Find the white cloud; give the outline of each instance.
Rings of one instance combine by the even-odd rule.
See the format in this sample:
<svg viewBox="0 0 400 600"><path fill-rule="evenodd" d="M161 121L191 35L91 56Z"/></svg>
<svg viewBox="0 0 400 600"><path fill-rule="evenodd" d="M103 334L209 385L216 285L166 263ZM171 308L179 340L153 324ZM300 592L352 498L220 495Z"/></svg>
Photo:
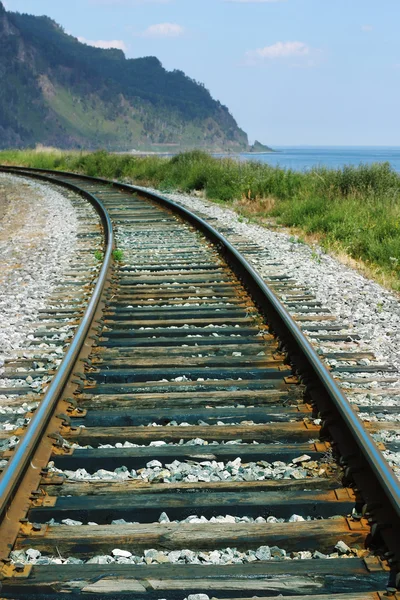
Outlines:
<svg viewBox="0 0 400 600"><path fill-rule="evenodd" d="M142 34L145 37L156 37L160 38L173 37L178 37L184 34L184 28L178 24L174 23L160 23L149 26Z"/></svg>
<svg viewBox="0 0 400 600"><path fill-rule="evenodd" d="M365 32L371 32L373 30L373 26L368 24L365 24L361 26L361 30Z"/></svg>
<svg viewBox="0 0 400 600"><path fill-rule="evenodd" d="M286 1L284 0L222 0L225 2L237 3L250 4L270 3L277 2Z"/></svg>
<svg viewBox="0 0 400 600"><path fill-rule="evenodd" d="M119 49L125 52L127 51L127 47L123 40L89 40L83 37L77 37L78 41L98 48L109 49L114 48Z"/></svg>
<svg viewBox="0 0 400 600"><path fill-rule="evenodd" d="M108 5L113 6L117 5L124 6L133 6L143 4L168 4L173 0L90 0L91 5Z"/></svg>
<svg viewBox="0 0 400 600"><path fill-rule="evenodd" d="M244 59L240 64L244 66L270 65L279 63L292 68L312 68L318 66L323 59L323 52L321 49L309 47L306 43L297 41L291 41L285 42L279 41L274 44L246 52Z"/></svg>
<svg viewBox="0 0 400 600"><path fill-rule="evenodd" d="M259 59L263 60L296 57L304 57L310 55L311 51L310 47L304 43L296 41L280 42L267 46L246 52L247 58L254 59Z"/></svg>

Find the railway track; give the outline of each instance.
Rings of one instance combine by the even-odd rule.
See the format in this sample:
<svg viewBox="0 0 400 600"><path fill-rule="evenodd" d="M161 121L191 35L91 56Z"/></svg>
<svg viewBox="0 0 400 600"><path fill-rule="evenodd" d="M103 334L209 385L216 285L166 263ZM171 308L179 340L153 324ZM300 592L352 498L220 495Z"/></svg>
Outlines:
<svg viewBox="0 0 400 600"><path fill-rule="evenodd" d="M42 317L33 343L64 345L58 334L69 317L81 319L72 342L64 348L64 358L27 427L18 431L19 444L0 456L6 462L0 485L1 500L0 551L3 598L24 598L124 598L182 600L187 597L229 599L257 597L376 599L397 594L400 553L400 506L398 481L318 356L271 290L284 290L289 303L300 306L297 322L306 321L310 331L323 331L325 341L341 339L328 314L284 274L270 275L267 285L227 240L200 218L172 202L128 186L69 174L8 169L12 172L59 184L86 197L101 215L105 237L103 264L85 315L71 296L58 298ZM36 377L32 359L27 355L6 365L10 379L24 368L27 377ZM115 242L124 255L121 261L112 260ZM250 254L258 248L241 243L241 250ZM345 354L348 360L359 358L355 351Z"/></svg>

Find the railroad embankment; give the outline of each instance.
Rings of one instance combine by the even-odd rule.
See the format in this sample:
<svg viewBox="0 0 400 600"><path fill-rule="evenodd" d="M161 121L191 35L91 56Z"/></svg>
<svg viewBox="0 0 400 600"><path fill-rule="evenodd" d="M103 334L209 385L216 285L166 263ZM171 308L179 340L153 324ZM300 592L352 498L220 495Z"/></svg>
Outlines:
<svg viewBox="0 0 400 600"><path fill-rule="evenodd" d="M200 600L247 595L306 592L309 598L332 598L332 574L338 598L376 598L385 585L393 591L398 558L389 575L375 553L376 528L369 523L383 524L379 551L397 554L399 534L397 497L385 492L400 486L379 452L383 452L399 475L398 429L399 382L397 367L362 340L364 320L345 322L335 299L338 317L312 292L313 270L303 282L300 271L305 245L287 249L279 242L289 235L242 222L231 210L189 195L173 194L174 203L136 187L55 172L47 175L51 194L58 185L72 202L78 193L104 205L104 246L99 250L99 224L79 211L77 236L80 254L69 265L35 323L27 328L26 344L5 362L0 449L3 489L12 481L12 495L3 492L0 528L0 555L8 561L2 582L4 596L26 598L45 593L57 599L71 589L76 597L89 592L102 596L181 600ZM105 279L108 284L98 302L90 301L89 316L80 321L93 284L100 291ZM118 264L104 262L97 280L99 258L110 256L114 239L119 252ZM343 395L343 390L373 437L384 442L375 448ZM93 319L79 355L73 353L86 319ZM329 261L322 257L320 266L332 277ZM41 441L28 453L28 442L34 436ZM13 170L24 178L37 177L37 173ZM69 368L54 369L62 355ZM334 461L339 451L347 470ZM360 518L364 504L371 522ZM354 298L345 298L354 314ZM71 374L65 388L59 378ZM43 399L38 410L29 402ZM303 338L289 315L309 339ZM70 346L72 331L79 331ZM258 277L246 258L258 269Z"/></svg>
<svg viewBox="0 0 400 600"><path fill-rule="evenodd" d="M69 199L54 190L46 188L41 184L8 175L0 174L0 259L1 263L0 284L1 288L0 301L0 382L3 358L16 349L26 340L26 330L30 323L36 320L48 297L56 285L74 253L76 242L77 216Z"/></svg>
<svg viewBox="0 0 400 600"><path fill-rule="evenodd" d="M399 309L393 296L325 255L308 256L309 247L291 242L289 234L251 224L226 207L183 193L156 195L142 188L72 174L10 169L16 188L32 179L48 182L49 198L59 192L77 213L76 247L46 304L25 330L26 339L6 358L0 384L0 468L5 470L1 480L0 559L3 596L28 599L38 594L59 598L72 590L75 598L90 593L102 597L192 600L246 596L307 593L302 598L338 598L379 600L385 587L394 594L398 588L400 523L399 484L390 468L400 477L399 427ZM81 210L85 197L100 209L104 238L94 211ZM381 558L394 557L387 566Z"/></svg>
<svg viewBox="0 0 400 600"><path fill-rule="evenodd" d="M293 227L298 242L317 242L325 250L359 261L357 266L389 288L400 291L400 176L386 163L336 169L317 168L307 172L298 172L253 162L240 162L234 159L216 159L205 153L197 151L180 154L169 159L156 156L136 156L108 154L104 152L86 153L75 153L23 151L0 152L0 162L35 167L75 171L89 175L133 181L137 184L149 185L164 191L196 192L211 200L231 206L243 216L264 225Z"/></svg>

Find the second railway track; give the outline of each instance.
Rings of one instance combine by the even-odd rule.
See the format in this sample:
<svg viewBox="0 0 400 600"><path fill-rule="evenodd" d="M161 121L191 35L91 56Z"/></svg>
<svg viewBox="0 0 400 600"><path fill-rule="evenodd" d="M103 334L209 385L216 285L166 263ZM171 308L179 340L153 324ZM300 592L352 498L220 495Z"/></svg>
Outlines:
<svg viewBox="0 0 400 600"><path fill-rule="evenodd" d="M386 587L395 598L400 562L400 506L397 480L318 357L268 287L228 242L204 221L171 202L127 186L73 175L14 171L67 186L104 205L105 263L90 311L83 319L82 338L71 351L73 361L62 365L16 449L5 457L9 461L0 482L2 518L0 529L0 558L3 562L1 597L8 598L116 598L181 600L199 594L222 599L282 597L378 600ZM51 346L52 337L77 308L64 302L50 309L37 336ZM124 259L120 265L112 265L113 234ZM291 291L291 281L278 276L274 284Z"/></svg>

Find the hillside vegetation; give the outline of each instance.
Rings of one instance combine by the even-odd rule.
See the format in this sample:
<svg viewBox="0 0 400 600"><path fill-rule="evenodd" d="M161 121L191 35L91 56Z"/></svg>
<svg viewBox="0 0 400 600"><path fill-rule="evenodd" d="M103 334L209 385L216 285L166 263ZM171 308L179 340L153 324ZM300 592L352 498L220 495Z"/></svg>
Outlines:
<svg viewBox="0 0 400 600"><path fill-rule="evenodd" d="M89 175L122 180L142 185L149 185L165 191L180 190L184 192L201 191L208 198L228 205L260 224L274 218L279 224L297 228L301 235L313 236L327 250L339 251L357 260L361 260L378 279L386 285L400 291L400 176L386 163L338 169L317 168L307 172L297 172L251 161L241 162L230 159L216 159L203 152L195 151L176 155L170 159L155 157L134 157L126 155L111 155L104 152L89 153L37 152L0 152L0 163L16 164L44 168L75 171ZM302 237L295 236L294 241L302 242Z"/></svg>
<svg viewBox="0 0 400 600"><path fill-rule="evenodd" d="M156 57L126 59L122 50L97 48L81 43L50 18L7 12L0 0L0 148L33 146L38 143L60 147L93 149L101 147L116 150L140 149L163 150L198 146L223 151L239 151L248 149L248 137L239 127L227 108L213 98L205 87L178 70L167 72Z"/></svg>

